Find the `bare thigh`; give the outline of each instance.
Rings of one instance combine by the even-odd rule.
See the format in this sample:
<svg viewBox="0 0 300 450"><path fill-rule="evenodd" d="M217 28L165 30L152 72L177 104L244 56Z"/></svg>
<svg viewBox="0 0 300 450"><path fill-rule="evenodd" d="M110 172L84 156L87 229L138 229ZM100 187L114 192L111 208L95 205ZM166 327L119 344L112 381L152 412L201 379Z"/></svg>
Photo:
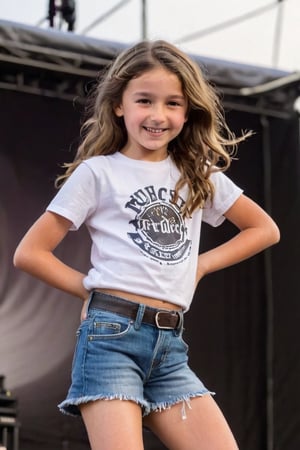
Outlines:
<svg viewBox="0 0 300 450"><path fill-rule="evenodd" d="M83 419L88 435L92 450L143 450L142 421L142 416L141 409L138 405L131 401L111 400L98 400L80 406L80 408Z"/></svg>
<svg viewBox="0 0 300 450"><path fill-rule="evenodd" d="M238 450L238 446L226 421L222 413L213 398L209 395L205 395L190 400L191 409L186 406L186 419L182 419L182 403L180 403L160 412L155 412L146 417L144 421L146 425L153 431L169 450Z"/></svg>

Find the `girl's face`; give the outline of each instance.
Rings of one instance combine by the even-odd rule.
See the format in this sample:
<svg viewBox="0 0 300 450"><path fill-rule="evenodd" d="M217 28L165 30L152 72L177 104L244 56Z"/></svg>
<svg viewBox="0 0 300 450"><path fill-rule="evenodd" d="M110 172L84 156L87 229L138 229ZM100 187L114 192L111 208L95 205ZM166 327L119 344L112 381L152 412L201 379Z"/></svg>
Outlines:
<svg viewBox="0 0 300 450"><path fill-rule="evenodd" d="M129 81L123 93L121 104L115 108L115 112L118 117L123 117L127 131L128 139L126 145L121 151L128 156L137 159L142 159L152 161L159 161L165 159L167 155L168 144L172 140L180 133L187 119L187 101L183 93L181 83L177 76L173 73L161 67L158 67L144 73L140 76Z"/></svg>

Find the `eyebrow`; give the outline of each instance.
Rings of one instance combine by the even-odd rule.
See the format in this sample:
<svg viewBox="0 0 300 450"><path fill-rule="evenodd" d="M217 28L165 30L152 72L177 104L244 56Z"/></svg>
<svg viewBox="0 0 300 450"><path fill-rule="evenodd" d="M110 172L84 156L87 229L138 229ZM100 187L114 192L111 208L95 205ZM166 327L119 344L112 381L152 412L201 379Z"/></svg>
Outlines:
<svg viewBox="0 0 300 450"><path fill-rule="evenodd" d="M132 95L137 96L153 96L153 93L145 91L138 91L140 92L136 92ZM176 99L185 100L185 97L182 95L176 94L172 94L167 97L167 98L172 99Z"/></svg>

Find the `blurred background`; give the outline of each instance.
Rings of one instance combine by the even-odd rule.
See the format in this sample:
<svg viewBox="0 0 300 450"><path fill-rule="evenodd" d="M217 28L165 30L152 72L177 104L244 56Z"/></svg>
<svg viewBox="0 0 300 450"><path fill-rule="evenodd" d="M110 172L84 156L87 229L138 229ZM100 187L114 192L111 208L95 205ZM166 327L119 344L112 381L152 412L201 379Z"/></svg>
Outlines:
<svg viewBox="0 0 300 450"><path fill-rule="evenodd" d="M300 38L300 13L299 0L253 0L249 1L231 0L224 1L216 0L205 1L201 0L112 0L108 1L90 0L72 0L67 3L76 7L75 14L74 33L81 35L127 43L132 43L143 37L154 38L165 38L179 44L189 52L220 59L278 68L291 71L300 70L300 54L297 48ZM2 19L15 21L45 28L49 26L48 14L49 0L0 0L0 13ZM66 29L68 24L61 23L57 14L56 26Z"/></svg>

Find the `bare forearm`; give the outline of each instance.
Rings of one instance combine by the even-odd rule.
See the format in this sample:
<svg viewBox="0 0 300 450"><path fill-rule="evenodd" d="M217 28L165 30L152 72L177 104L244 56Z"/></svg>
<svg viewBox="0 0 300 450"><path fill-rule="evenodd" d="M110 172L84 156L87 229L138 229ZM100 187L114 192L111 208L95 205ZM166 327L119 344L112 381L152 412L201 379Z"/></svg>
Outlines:
<svg viewBox="0 0 300 450"><path fill-rule="evenodd" d="M83 285L84 274L67 265L55 256L54 250L66 235L70 227L71 222L58 215L52 213L46 212L38 219L28 231L16 249L14 256L14 265L18 268L36 277L50 285L73 295L83 299L87 298L88 294Z"/></svg>
<svg viewBox="0 0 300 450"><path fill-rule="evenodd" d="M198 259L197 282L205 275L225 268L240 262L260 252L276 242L277 241L276 236L263 229L249 228L240 232L234 237L225 243L200 255Z"/></svg>
<svg viewBox="0 0 300 450"><path fill-rule="evenodd" d="M83 299L87 297L88 293L84 287L82 282L85 275L65 264L51 253L49 252L39 252L39 254L29 254L27 258L23 255L19 256L16 253L15 262L16 267L43 281L51 286Z"/></svg>

